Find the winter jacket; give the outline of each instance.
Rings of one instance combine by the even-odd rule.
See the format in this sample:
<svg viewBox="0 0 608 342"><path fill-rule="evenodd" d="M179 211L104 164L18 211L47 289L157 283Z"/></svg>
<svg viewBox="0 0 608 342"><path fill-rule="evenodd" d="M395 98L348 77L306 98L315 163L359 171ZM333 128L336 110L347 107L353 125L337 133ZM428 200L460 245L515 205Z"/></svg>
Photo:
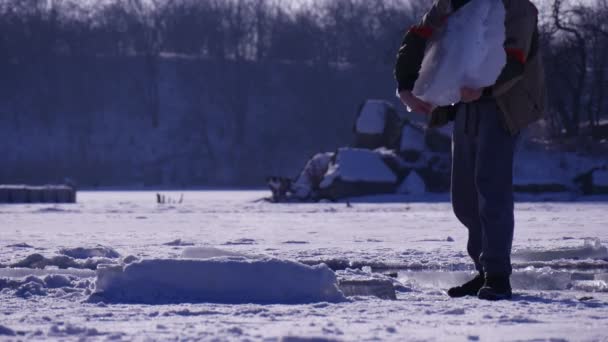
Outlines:
<svg viewBox="0 0 608 342"><path fill-rule="evenodd" d="M544 74L541 55L539 50L537 20L538 12L535 6L528 0L503 0L506 11L505 22L505 39L504 46L507 57L507 62L494 85L484 89L483 96L495 98L497 103L504 115L504 123L508 130L514 135L531 123L542 117L546 100ZM433 6L425 15L419 24L409 29L406 33L398 53L395 69L395 77L397 81L399 91L413 89L424 56L427 40L447 22L450 14L466 4L469 0L436 0ZM429 127L444 125L453 118L457 109L456 106L437 107L430 116Z"/></svg>

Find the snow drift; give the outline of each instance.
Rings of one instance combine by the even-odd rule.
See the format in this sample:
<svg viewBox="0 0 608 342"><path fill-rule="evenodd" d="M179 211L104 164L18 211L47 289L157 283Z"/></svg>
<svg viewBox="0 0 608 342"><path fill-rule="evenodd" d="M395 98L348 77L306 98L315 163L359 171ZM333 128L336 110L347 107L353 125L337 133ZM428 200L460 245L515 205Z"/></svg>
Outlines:
<svg viewBox="0 0 608 342"><path fill-rule="evenodd" d="M472 0L450 16L444 28L432 37L427 47L418 78L413 89L413 94L423 100L438 106L449 105L460 101L460 88L464 86L477 89L489 86L494 84L506 62L506 56L503 46L505 38L505 9L501 0Z"/></svg>
<svg viewBox="0 0 608 342"><path fill-rule="evenodd" d="M291 261L268 258L262 259L251 259L243 257L220 257L208 259L156 259L139 261L125 266L106 267L97 271L96 291L88 298L89 302L154 304L211 302L216 303L228 303L293 304L319 302L337 302L344 301L345 297L339 289L335 274L326 265L309 266Z"/></svg>

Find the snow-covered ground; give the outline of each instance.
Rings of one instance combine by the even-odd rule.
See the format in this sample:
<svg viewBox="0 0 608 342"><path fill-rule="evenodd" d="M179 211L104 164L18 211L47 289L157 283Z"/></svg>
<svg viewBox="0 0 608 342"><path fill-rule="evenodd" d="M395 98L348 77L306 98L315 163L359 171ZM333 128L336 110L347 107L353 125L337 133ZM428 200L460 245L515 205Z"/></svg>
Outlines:
<svg viewBox="0 0 608 342"><path fill-rule="evenodd" d="M444 293L447 287L467 279L471 267L465 252L466 233L453 216L448 202L389 202L385 196L380 203L368 202L304 204L274 204L258 201L266 192L205 191L184 193L183 204L156 205L155 192L80 192L74 205L0 205L0 264L18 266L0 268L0 339L61 339L138 340L319 341L421 340L442 341L553 340L608 341L608 202L553 202L517 203L513 285L516 293L513 301L490 303L471 298L451 299ZM361 271L336 271L336 278L362 277L391 279L397 291L397 301L361 296L344 297L333 291L334 274L323 267L308 267L288 260L314 264L324 260L332 269L369 265ZM195 291L183 296L168 296L162 291L183 283L185 291L231 288L250 295L252 304L224 304L228 302L248 302L240 297L211 296L212 303L181 303L188 300L199 301ZM97 295L100 289L120 291L119 295ZM134 298L148 298L156 296L145 304L131 304ZM165 193L169 197L179 200L181 192ZM259 297L267 287L272 296ZM44 270L26 267L48 265ZM52 265L73 267L59 270ZM396 272L396 279L383 275ZM96 280L96 271L104 276ZM120 264L131 264L123 270Z"/></svg>

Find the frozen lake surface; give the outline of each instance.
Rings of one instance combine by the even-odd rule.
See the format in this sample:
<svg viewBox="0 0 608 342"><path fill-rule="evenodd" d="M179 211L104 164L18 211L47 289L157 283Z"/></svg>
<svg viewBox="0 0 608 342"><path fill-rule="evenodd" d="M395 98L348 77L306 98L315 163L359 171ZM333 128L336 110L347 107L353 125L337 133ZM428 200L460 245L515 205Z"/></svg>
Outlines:
<svg viewBox="0 0 608 342"><path fill-rule="evenodd" d="M513 280L515 300L490 304L473 298L449 299L445 289L468 278L472 268L465 251L466 231L456 220L448 203L365 203L273 204L257 201L268 193L259 191L202 191L196 192L162 192L177 201L183 193L183 203L157 205L155 192L79 192L77 205L0 205L0 330L0 338L129 340L138 339L171 340L264 341L354 341L455 340L509 341L548 340L608 341L608 202L517 203ZM91 296L97 286L107 289L120 283L141 295L163 296L145 281L115 280L124 276L105 271L109 284L96 284L97 267L104 268L150 259L139 272L161 279L176 268L178 277L164 280L166 284L187 284L191 277L183 277L184 271L192 275L192 284L235 288L251 297L268 299L272 304L232 304L218 303L189 304L174 296L145 304L126 303L129 293L108 298ZM374 297L349 297L327 292L334 273L320 268L308 270L292 260L312 265L324 262L341 278L353 274L391 279L397 288L397 300L385 300ZM191 260L211 251L221 251L227 272L216 269L213 263ZM289 275L302 273L299 284L274 278L273 270ZM359 271L342 271L348 267L371 266ZM264 296L264 288L282 294ZM218 285L207 274L226 283ZM298 293L282 291L298 287ZM305 303L294 303L303 298Z"/></svg>

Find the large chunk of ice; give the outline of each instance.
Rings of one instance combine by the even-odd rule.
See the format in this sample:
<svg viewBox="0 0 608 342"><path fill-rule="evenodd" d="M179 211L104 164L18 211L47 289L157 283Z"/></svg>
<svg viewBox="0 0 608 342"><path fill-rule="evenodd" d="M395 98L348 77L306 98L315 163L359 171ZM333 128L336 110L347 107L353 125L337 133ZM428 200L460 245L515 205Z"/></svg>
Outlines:
<svg viewBox="0 0 608 342"><path fill-rule="evenodd" d="M429 103L440 106L449 105L460 101L460 88L464 86L472 88L483 88L494 84L506 62L506 56L503 46L505 38L505 10L502 0L472 0L450 16L444 28L432 37L427 47L419 75L413 90L413 94Z"/></svg>
<svg viewBox="0 0 608 342"><path fill-rule="evenodd" d="M410 125L406 125L403 127L400 148L401 151L413 150L414 151L424 151L426 146L425 135L422 131L415 128Z"/></svg>
<svg viewBox="0 0 608 342"><path fill-rule="evenodd" d="M83 247L69 248L60 249L59 253L70 257L76 259L84 259L98 257L113 258L117 258L121 255L112 248L101 246L96 247L87 248Z"/></svg>
<svg viewBox="0 0 608 342"><path fill-rule="evenodd" d="M371 134L382 134L384 130L386 120L385 115L387 104L385 101L377 100L368 100L363 107L359 116L356 122L356 131L360 133Z"/></svg>
<svg viewBox="0 0 608 342"><path fill-rule="evenodd" d="M112 259L100 258L88 258L84 261L80 262L68 256L63 255L53 256L49 258L37 253L33 253L22 260L11 264L10 267L15 268L33 268L42 269L53 266L62 269L74 268L77 269L83 269L87 268L92 270L96 269L99 264L112 264L117 262Z"/></svg>
<svg viewBox="0 0 608 342"><path fill-rule="evenodd" d="M309 266L292 261L273 259L252 259L232 257L199 260L183 259L179 260L157 259L140 261L121 267L110 267L98 270L95 293L88 300L92 302L158 304L173 303L192 303L203 302L226 303L281 303L288 304L318 302L337 302L344 301L345 297L339 289L335 274L325 265Z"/></svg>
<svg viewBox="0 0 608 342"><path fill-rule="evenodd" d="M208 259L222 257L246 257L251 258L253 257L244 254L230 251L212 247L189 247L184 249L181 256L184 258L195 259Z"/></svg>
<svg viewBox="0 0 608 342"><path fill-rule="evenodd" d="M373 151L362 149L340 148L337 154L335 163L331 164L323 180L320 185L321 188L326 188L330 186L337 177L344 181L353 182L363 181L367 182L394 183L398 180L396 176L384 162L380 153Z"/></svg>
<svg viewBox="0 0 608 342"><path fill-rule="evenodd" d="M518 261L550 261L564 259L572 259L576 260L585 259L604 259L608 258L608 249L603 245L599 239L593 239L589 238L584 240L583 245L579 247L566 247L554 249L540 250L529 250L527 249L517 250L513 252L513 260Z"/></svg>
<svg viewBox="0 0 608 342"><path fill-rule="evenodd" d="M426 193L426 185L424 181L417 172L412 170L408 176L404 179L402 183L397 190L397 193L402 194L422 195Z"/></svg>

